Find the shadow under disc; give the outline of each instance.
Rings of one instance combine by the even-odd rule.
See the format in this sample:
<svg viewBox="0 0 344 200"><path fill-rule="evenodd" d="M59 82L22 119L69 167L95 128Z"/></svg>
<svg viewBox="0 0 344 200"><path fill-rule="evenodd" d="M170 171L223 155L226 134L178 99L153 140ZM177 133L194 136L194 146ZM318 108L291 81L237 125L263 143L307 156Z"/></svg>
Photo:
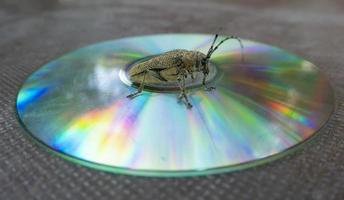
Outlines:
<svg viewBox="0 0 344 200"><path fill-rule="evenodd" d="M243 168L268 161L310 138L324 125L334 110L334 96L333 91L326 77L310 62L276 47L243 39L244 51L244 61L241 60L241 48L235 40L226 41L212 56L210 61L216 67L217 75L209 84L217 88L209 93L200 88L189 88L188 95L193 108L189 109L177 100L178 92L160 92L147 90L132 100L125 97L136 90L124 73L129 64L149 56L160 54L173 49L197 50L206 53L213 39L214 35L194 34L160 34L119 39L95 44L71 52L44 65L28 77L18 94L16 104L19 118L32 137L63 157L81 164L108 171L127 174L164 176L201 175Z"/></svg>

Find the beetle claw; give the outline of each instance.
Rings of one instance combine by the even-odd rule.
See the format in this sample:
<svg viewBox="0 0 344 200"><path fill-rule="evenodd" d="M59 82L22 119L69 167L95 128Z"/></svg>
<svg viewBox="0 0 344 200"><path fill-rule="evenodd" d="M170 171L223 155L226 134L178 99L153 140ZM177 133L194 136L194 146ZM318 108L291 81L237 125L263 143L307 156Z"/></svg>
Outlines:
<svg viewBox="0 0 344 200"><path fill-rule="evenodd" d="M216 87L205 87L206 92L207 91L211 91L216 89Z"/></svg>
<svg viewBox="0 0 344 200"><path fill-rule="evenodd" d="M135 92L137 93L133 93L126 96L128 98L132 99L136 97L139 93Z"/></svg>

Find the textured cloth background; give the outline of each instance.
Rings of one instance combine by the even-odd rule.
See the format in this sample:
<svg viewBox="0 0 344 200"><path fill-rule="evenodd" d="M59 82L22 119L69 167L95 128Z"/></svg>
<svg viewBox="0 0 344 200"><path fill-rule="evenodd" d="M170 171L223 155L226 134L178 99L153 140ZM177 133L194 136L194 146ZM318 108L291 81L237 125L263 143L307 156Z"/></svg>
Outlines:
<svg viewBox="0 0 344 200"><path fill-rule="evenodd" d="M0 0L0 199L123 199L127 200L138 199L169 199L173 200L204 199L210 200L235 199L344 199L344 101L343 97L344 77L344 0L325 1L321 0L307 1L291 0L287 1L275 0L234 1L224 0L176 0L170 1L148 0L24 0ZM185 178L150 178L119 175L102 172L77 165L50 154L45 150L31 142L17 120L14 107L16 94L22 82L27 76L41 65L71 50L100 41L128 36L166 32L190 32L215 33L224 28L220 32L268 43L284 48L303 57L319 66L323 72L329 76L337 93L337 110L327 125L314 140L296 153L265 165L236 172L209 176Z"/></svg>

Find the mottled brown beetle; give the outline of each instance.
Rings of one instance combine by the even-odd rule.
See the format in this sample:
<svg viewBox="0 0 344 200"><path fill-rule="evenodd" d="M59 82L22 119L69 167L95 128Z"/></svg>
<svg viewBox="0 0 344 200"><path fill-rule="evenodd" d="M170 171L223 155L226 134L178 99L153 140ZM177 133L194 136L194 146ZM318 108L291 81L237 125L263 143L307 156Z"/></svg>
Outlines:
<svg viewBox="0 0 344 200"><path fill-rule="evenodd" d="M187 97L186 90L185 80L189 74L193 80L194 78L194 73L199 72L203 73L202 85L208 92L216 88L214 87L206 87L206 79L209 72L209 60L211 56L218 47L225 41L229 39L236 39L240 44L242 51L243 47L241 40L237 37L233 36L227 37L221 41L214 47L214 45L218 37L218 34L216 34L211 46L206 55L201 52L197 51L193 51L182 49L177 49L161 54L154 56L151 58L142 62L133 65L129 70L129 76L132 82L140 85L137 91L127 96L128 98L132 98L141 93L144 88L145 84L155 84L163 82L177 81L180 89L179 99L184 98L188 108L191 108L192 106Z"/></svg>

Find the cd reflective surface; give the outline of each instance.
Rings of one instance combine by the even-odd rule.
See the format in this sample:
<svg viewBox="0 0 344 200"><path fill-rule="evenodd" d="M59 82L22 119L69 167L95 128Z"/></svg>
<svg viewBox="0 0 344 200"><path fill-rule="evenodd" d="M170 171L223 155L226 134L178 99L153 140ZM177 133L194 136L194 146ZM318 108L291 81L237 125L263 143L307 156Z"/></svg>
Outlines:
<svg viewBox="0 0 344 200"><path fill-rule="evenodd" d="M216 75L208 84L217 87L212 92L206 91L201 88L188 88L188 95L193 108L189 109L177 100L178 91L163 91L145 90L135 98L131 99L125 97L136 90L127 77L126 70L130 64L149 56L160 54L173 49L197 50L206 53L213 39L214 35L192 34L163 34L157 35L133 37L103 42L76 50L46 64L29 76L18 93L17 102L17 110L19 118L30 134L38 141L66 158L82 164L113 172L143 175L170 176L206 174L243 168L267 161L288 151L311 137L324 125L334 110L334 96L333 91L326 77L311 63L297 56L275 47L243 39L243 60L238 42L234 40L227 41L212 55L211 62L215 69Z"/></svg>

